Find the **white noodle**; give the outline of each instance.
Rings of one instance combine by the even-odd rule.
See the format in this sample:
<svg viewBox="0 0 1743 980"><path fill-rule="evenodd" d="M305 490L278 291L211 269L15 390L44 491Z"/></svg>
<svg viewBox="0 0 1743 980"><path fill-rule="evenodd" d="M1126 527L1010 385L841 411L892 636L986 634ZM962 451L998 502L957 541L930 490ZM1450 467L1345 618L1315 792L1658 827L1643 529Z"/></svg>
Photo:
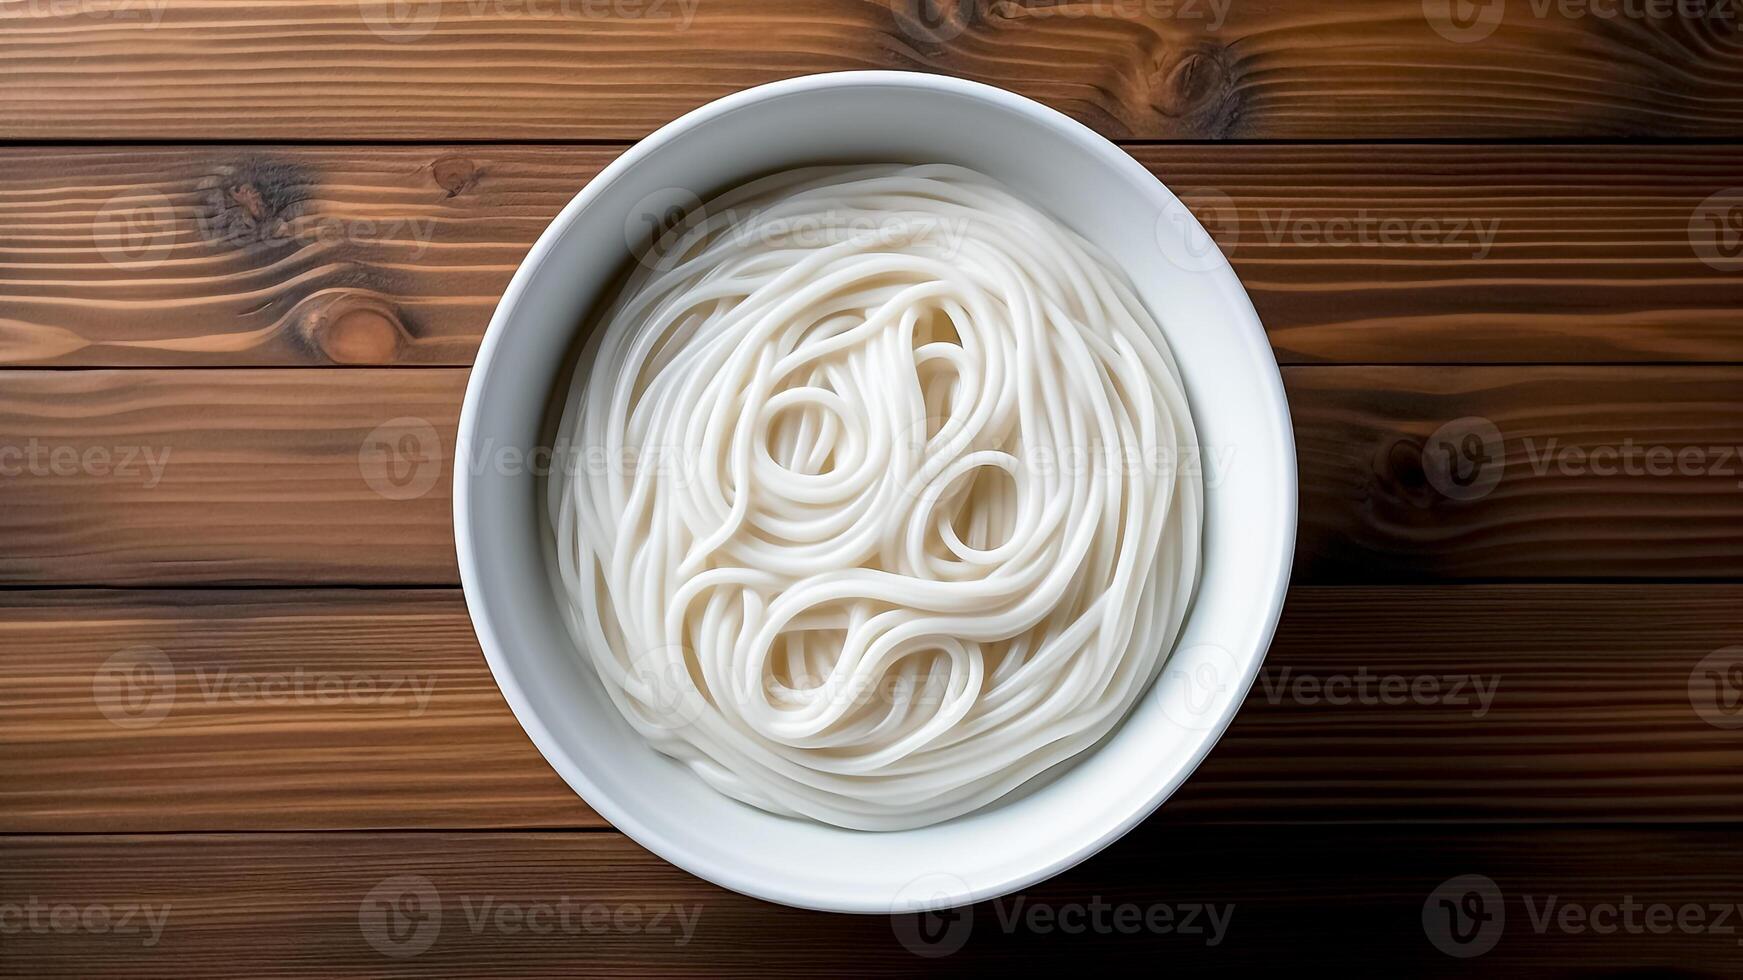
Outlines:
<svg viewBox="0 0 1743 980"><path fill-rule="evenodd" d="M654 247L605 313L567 396L547 495L561 599L576 644L625 718L649 742L726 795L767 810L868 831L915 828L978 809L1098 743L1147 689L1173 646L1197 582L1203 488L1186 396L1161 332L1107 256L982 174L956 167L880 165L795 171L756 181L711 202Z"/></svg>

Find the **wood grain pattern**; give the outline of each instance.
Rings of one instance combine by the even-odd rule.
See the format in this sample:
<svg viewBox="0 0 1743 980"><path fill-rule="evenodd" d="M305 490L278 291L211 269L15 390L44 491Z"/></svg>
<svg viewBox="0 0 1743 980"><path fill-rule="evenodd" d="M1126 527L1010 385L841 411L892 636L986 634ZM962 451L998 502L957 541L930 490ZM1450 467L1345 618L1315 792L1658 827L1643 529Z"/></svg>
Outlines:
<svg viewBox="0 0 1743 980"><path fill-rule="evenodd" d="M558 778L519 729L483 661L458 592L236 590L211 592L0 592L0 769L0 831L65 832L104 826L138 831L349 828L602 826L601 822Z"/></svg>
<svg viewBox="0 0 1743 980"><path fill-rule="evenodd" d="M1474 22L1460 23L1448 3L1384 0L1350 10L1304 0L1074 3L912 0L806 0L773 10L754 0L430 0L407 4L297 0L262 7L233 0L11 0L0 8L0 118L7 138L200 139L422 139L635 138L695 105L753 84L812 72L866 68L919 69L979 79L1040 99L1115 137L1258 138L1737 135L1743 108L1737 25L1726 4L1668 5L1670 13L1616 13L1614 4L1480 4L1457 8Z"/></svg>
<svg viewBox="0 0 1743 980"><path fill-rule="evenodd" d="M279 147L0 149L0 363L24 366L183 366L467 365L511 273L547 222L618 148L507 146L297 148ZM1743 165L1732 147L1224 146L1131 147L1132 153L1186 198L1238 268L1283 363L1742 361L1743 274L1707 264L1689 231L1705 201L1743 183Z"/></svg>
<svg viewBox="0 0 1743 980"><path fill-rule="evenodd" d="M0 592L0 833L597 827L603 823L556 777L522 733L496 691L457 592L244 591L229 592ZM1743 586L1587 586L1304 587L1293 590L1264 672L1215 752L1165 808L1167 818L1199 824L1372 823L1529 821L1729 823L1743 804L1743 747L1701 665L1743 634Z"/></svg>
<svg viewBox="0 0 1743 980"><path fill-rule="evenodd" d="M1731 247L1743 212L1743 8L1731 0L1373 0L1357 5L1287 0L338 0L0 0L0 220L0 976L734 976L1031 972L1162 963L1171 970L1255 972L1298 962L1362 975L1743 974L1743 860L1735 845L1743 759L1743 261ZM907 917L819 915L748 900L691 877L616 834L551 771L512 718L481 656L458 591L449 511L456 419L466 372L506 281L551 216L625 146L689 108L757 83L823 70L924 70L986 81L1040 99L1120 141L1190 204L1238 268L1284 368L1298 439L1302 511L1294 586L1262 677L1212 755L1167 806L1106 852L1025 894L942 920L943 938ZM1493 878L1506 926L1480 960L1453 959L1442 900L1463 904L1465 875ZM1716 140L1705 145L1474 145L1452 141L1640 139ZM1201 902L1231 917L1216 939L1181 926ZM1618 906L1635 909L1616 930L1592 921Z"/></svg>
<svg viewBox="0 0 1743 980"><path fill-rule="evenodd" d="M519 261L552 217L619 150L592 148L315 149L263 148L0 150L9 178L0 192L0 288L8 298L0 317L0 362L64 366L211 365L469 364L491 312Z"/></svg>
<svg viewBox="0 0 1743 980"><path fill-rule="evenodd" d="M1729 831L1557 829L1492 831L1430 827L1376 834L1362 829L1214 830L1153 819L1098 857L1021 895L932 920L927 932L913 916L833 915L773 906L723 891L680 872L615 834L275 834L0 838L0 898L23 924L57 906L112 912L135 908L129 931L45 927L7 935L6 973L21 976L586 976L955 975L966 969L1078 970L1148 959L1191 971L1270 968L1282 958L1364 973L1381 964L1413 977L1566 972L1571 965L1601 963L1607 975L1727 976L1743 961L1737 942L1743 866ZM1431 944L1431 929L1447 936L1439 898L1463 899L1456 877L1486 875L1499 891L1483 911L1501 916L1494 946L1478 960L1454 959ZM161 925L154 942L144 911Z"/></svg>
<svg viewBox="0 0 1743 980"><path fill-rule="evenodd" d="M1743 506L1743 369L1699 367L1328 367L1288 369L1285 374L1296 436L1301 498L1295 581L1304 583L1505 578L1733 578L1743 573L1738 507Z"/></svg>
<svg viewBox="0 0 1743 980"><path fill-rule="evenodd" d="M0 371L0 585L456 584L449 502L454 438L464 370ZM1288 367L1285 378L1295 423L1302 495L1295 581L1300 584L1565 577L1571 579L1735 579L1743 568L1743 367ZM1486 420L1497 441L1453 462L1494 476L1493 487L1440 484L1431 464L1467 450ZM1240 465L1243 446L1211 446L1207 474Z"/></svg>
<svg viewBox="0 0 1743 980"><path fill-rule="evenodd" d="M463 371L124 371L16 372L0 379L0 523L5 525L0 583L36 586L57 583L137 585L173 581L237 585L333 581L348 583L454 583L457 579L450 531L450 471L433 463L451 453L464 377Z"/></svg>

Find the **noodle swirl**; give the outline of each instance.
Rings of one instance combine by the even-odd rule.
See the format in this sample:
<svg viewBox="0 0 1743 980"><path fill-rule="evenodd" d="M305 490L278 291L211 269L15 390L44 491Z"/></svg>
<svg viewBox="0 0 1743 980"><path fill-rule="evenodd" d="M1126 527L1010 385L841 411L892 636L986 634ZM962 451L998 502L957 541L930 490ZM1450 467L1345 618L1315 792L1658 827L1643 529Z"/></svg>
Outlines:
<svg viewBox="0 0 1743 980"><path fill-rule="evenodd" d="M1114 264L1090 244L981 174L953 166L873 166L790 171L718 197L655 245L606 311L566 399L547 496L560 597L574 640L626 720L653 745L729 796L767 810L868 831L916 828L977 809L1090 748L1114 728L1157 675L1178 634L1197 580L1203 485L1191 462L1197 443L1182 385L1161 333Z"/></svg>

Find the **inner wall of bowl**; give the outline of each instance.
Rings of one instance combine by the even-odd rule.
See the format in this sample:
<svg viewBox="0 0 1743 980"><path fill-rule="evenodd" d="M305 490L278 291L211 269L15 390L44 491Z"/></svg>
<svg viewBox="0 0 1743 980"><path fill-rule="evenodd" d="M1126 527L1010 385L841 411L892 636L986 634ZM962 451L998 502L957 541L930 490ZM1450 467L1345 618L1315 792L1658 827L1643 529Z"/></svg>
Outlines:
<svg viewBox="0 0 1743 980"><path fill-rule="evenodd" d="M467 465L469 536L482 598L470 595L482 642L497 646L494 669L532 737L559 772L608 820L671 862L728 887L791 904L851 911L888 912L893 904L996 894L1063 869L1115 837L1176 787L1204 755L1250 684L1275 621L1274 591L1293 541L1293 458L1266 381L1277 374L1247 297L1225 265L1208 274L1171 266L1157 245L1157 220L1174 199L1125 155L1046 111L989 89L974 93L900 83L798 88L741 103L655 136L610 170L554 224L548 251L511 286L481 362L471 438L460 450ZM562 625L544 566L536 476L490 462L498 447L531 448L580 324L628 255L624 230L638 202L676 187L702 198L757 175L800 165L868 160L957 163L989 173L1103 247L1125 268L1162 326L1179 360L1209 460L1205 563L1198 601L1174 656L1156 686L1109 742L1038 792L941 825L898 833L862 833L777 817L731 802L643 743L623 721L575 652Z"/></svg>

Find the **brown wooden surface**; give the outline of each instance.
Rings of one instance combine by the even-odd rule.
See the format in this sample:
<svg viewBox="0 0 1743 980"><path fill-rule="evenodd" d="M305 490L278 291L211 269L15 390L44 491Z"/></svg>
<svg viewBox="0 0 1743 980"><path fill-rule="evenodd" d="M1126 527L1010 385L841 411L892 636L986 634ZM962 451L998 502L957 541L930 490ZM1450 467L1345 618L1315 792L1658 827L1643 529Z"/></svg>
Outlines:
<svg viewBox="0 0 1743 980"><path fill-rule="evenodd" d="M520 730L489 674L457 591L322 591L231 590L215 592L0 592L0 726L0 833L130 830L429 828L603 826L549 768ZM160 687L148 676L142 700L121 674L140 651L160 653L175 680ZM154 698L168 693L162 715L150 711Z"/></svg>
<svg viewBox="0 0 1743 980"><path fill-rule="evenodd" d="M1470 32L1459 30L1444 0L1373 0L1363 3L1113 0L800 0L774 6L755 0L425 0L404 4L299 0L263 5L233 0L10 0L0 11L0 136L35 139L356 139L617 139L638 137L687 109L752 84L812 72L855 69L918 69L976 78L1039 98L1118 138L1607 137L1649 135L1737 136L1743 119L1743 79L1736 13L1719 1L1624 16L1611 4L1478 4Z"/></svg>
<svg viewBox="0 0 1743 980"><path fill-rule="evenodd" d="M1711 928L1571 928L1541 907L1715 909L1743 902L1737 813L1743 800L1743 682L1743 262L1705 240L1743 213L1743 11L1729 0L1374 0L1370 2L758 0L0 0L0 976L258 976L895 975L985 969L1061 972L1137 963L1191 973L1309 967L1398 976L1559 974L1733 976L1743 970L1743 910ZM549 218L628 142L704 101L776 77L847 68L923 69L983 80L1041 99L1119 141L1189 202L1236 265L1284 365L1303 481L1295 584L1264 673L1223 742L1171 802L1112 850L1016 899L977 906L959 952L903 945L912 920L803 913L741 898L678 871L611 830L545 765L505 708L473 638L455 578L448 491L460 390L486 321L513 269ZM1074 933L1023 916L1234 902L1227 939L1105 927ZM1435 933L1462 875L1487 875L1504 894L1505 932L1477 959L1447 956ZM439 936L418 956L381 939L379 903L422 880L444 901ZM606 928L528 932L480 909L534 910L565 898L608 917ZM1693 470L1593 472L1591 452L1623 452L1695 453ZM169 908L159 942L99 921L143 904ZM1488 482L1449 482L1434 453L1475 447ZM669 931L676 911L699 915L687 942Z"/></svg>
<svg viewBox="0 0 1743 980"><path fill-rule="evenodd" d="M1481 578L1736 578L1743 574L1743 448L1743 405L1743 367L1440 367L1293 367L1284 371L1295 429L1302 492L1295 581L1307 584L1331 581L1379 582ZM1488 421L1500 436L1495 454L1484 460L1499 482L1485 495L1467 499L1451 496L1425 473L1425 462L1465 420Z"/></svg>
<svg viewBox="0 0 1743 980"><path fill-rule="evenodd" d="M0 149L0 296L0 364L19 366L184 366L467 365L509 275L548 220L618 149L614 147L469 146L312 148L260 147ZM1743 360L1743 276L1709 266L1696 249L1689 229L1704 201L1743 182L1743 157L1735 147L1299 146L1136 146L1132 152L1188 200L1236 265L1284 363L1447 363Z"/></svg>
<svg viewBox="0 0 1743 980"><path fill-rule="evenodd" d="M546 766L501 701L455 591L224 591L0 593L0 739L0 833L597 827L603 824ZM1199 824L1408 823L1430 820L1725 823L1743 806L1743 748L1716 705L1690 700L1701 662L1743 634L1743 586L1543 586L1300 588L1293 589L1265 671L1231 730L1166 811L1171 818ZM160 653L173 678L134 694L112 678L143 650Z"/></svg>
<svg viewBox="0 0 1743 980"><path fill-rule="evenodd" d="M464 370L0 371L0 438L17 452L0 460L0 581L16 585L455 585L449 489ZM1298 584L1493 579L1724 579L1743 574L1743 367L1674 366L1290 367L1284 371L1296 432L1302 501L1295 579ZM1447 495L1424 470L1442 427L1487 418L1499 433L1495 488L1474 500ZM380 450L414 484L384 483ZM1243 447L1211 447L1222 465L1241 466ZM399 435L415 428L430 434L403 452Z"/></svg>
<svg viewBox="0 0 1743 980"><path fill-rule="evenodd" d="M509 976L943 974L975 969L1067 971L1148 961L1172 971L1269 970L1312 949L1315 967L1369 974L1381 962L1408 976L1468 976L1474 965L1441 955L1424 937L1423 910L1451 878L1480 874L1495 882L1504 916L1494 948L1474 963L1488 975L1540 975L1599 960L1721 976L1739 960L1737 905L1743 901L1743 862L1724 831L1565 829L1554 834L1500 830L1300 828L1255 836L1250 830L1189 827L1160 816L1076 869L1022 895L968 909L965 933L933 932L939 943L962 942L953 956L917 956L902 941L932 952L911 917L829 915L783 908L736 896L684 874L612 833L184 835L9 838L0 844L10 886L48 906L139 908L129 931L80 938L46 929L7 937L9 969L36 976L84 971L116 976ZM1225 926L1214 946L1203 915L1177 911L1168 931L1090 931L1093 914L1110 925L1156 906L1215 905ZM407 921L436 923L430 932L393 934L377 910L409 893L423 900ZM1695 909L1709 928L1681 929L1676 918L1687 905ZM1563 915L1570 906L1580 913L1611 906L1593 923ZM163 926L152 941L144 910Z"/></svg>
<svg viewBox="0 0 1743 980"><path fill-rule="evenodd" d="M0 536L0 581L13 585L92 584L441 583L456 583L447 470L422 496L386 498L369 483L362 455L376 427L400 418L426 419L435 429L446 459L451 452L464 378L463 371L92 371L16 372L0 378L0 439L16 452L1 462L5 501L0 520L12 526Z"/></svg>

